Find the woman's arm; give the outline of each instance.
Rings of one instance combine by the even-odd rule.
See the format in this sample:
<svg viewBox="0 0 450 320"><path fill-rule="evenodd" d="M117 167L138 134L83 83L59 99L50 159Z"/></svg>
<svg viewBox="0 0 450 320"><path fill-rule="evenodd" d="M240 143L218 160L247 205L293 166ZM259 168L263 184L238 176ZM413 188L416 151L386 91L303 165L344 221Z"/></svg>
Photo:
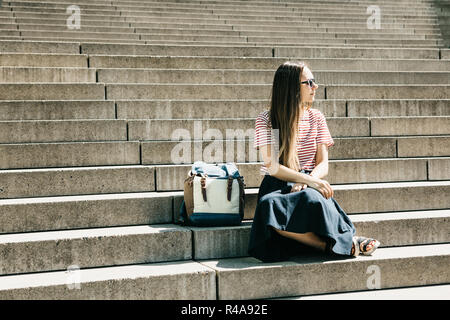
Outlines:
<svg viewBox="0 0 450 320"><path fill-rule="evenodd" d="M270 175L275 177L281 180L285 181L298 183L305 184L321 192L324 197L328 199L328 198L333 197L334 193L331 187L328 182L317 177L302 173L298 172L283 165L279 164L277 156L272 157L271 145L266 145L259 147L264 163L268 170Z"/></svg>
<svg viewBox="0 0 450 320"><path fill-rule="evenodd" d="M283 165L279 164L277 156L272 157L272 148L270 144L268 145L260 146L259 149L265 165L268 170L270 175L275 177L281 180L289 182L302 183L307 184L311 182L312 180L310 176L306 174L298 172Z"/></svg>
<svg viewBox="0 0 450 320"><path fill-rule="evenodd" d="M311 176L321 179L327 176L328 172L328 148L327 144L323 143L319 143L317 147L316 158L316 163L315 167L311 173Z"/></svg>

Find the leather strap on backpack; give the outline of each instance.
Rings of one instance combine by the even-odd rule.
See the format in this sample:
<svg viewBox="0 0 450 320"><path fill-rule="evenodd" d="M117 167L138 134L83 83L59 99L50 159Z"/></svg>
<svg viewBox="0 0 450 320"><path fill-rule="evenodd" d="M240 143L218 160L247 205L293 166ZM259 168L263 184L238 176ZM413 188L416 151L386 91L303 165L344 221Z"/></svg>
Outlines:
<svg viewBox="0 0 450 320"><path fill-rule="evenodd" d="M231 201L232 186L233 182L233 178L231 176L228 178L227 191L227 200L230 201Z"/></svg>
<svg viewBox="0 0 450 320"><path fill-rule="evenodd" d="M204 202L207 202L206 187L206 178L204 177L202 177L200 181L201 182L201 186L203 198Z"/></svg>

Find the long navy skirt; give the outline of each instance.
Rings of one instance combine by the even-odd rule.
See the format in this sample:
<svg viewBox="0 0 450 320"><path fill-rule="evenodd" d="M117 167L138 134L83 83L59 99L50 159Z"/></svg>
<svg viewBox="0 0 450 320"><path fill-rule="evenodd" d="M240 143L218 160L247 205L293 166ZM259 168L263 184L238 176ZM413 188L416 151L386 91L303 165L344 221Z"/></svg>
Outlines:
<svg viewBox="0 0 450 320"><path fill-rule="evenodd" d="M332 252L339 255L350 255L352 244L352 239L356 231L352 222L336 201L332 198L327 199L318 191L310 187L298 192L290 193L293 183L283 181L266 174L259 188L258 199L252 226L248 251L249 255L265 262L275 262L285 260L303 253L317 251L311 247L280 235L272 227L281 230L297 233L303 233L312 232L330 242ZM302 173L310 174L311 170L301 170Z"/></svg>

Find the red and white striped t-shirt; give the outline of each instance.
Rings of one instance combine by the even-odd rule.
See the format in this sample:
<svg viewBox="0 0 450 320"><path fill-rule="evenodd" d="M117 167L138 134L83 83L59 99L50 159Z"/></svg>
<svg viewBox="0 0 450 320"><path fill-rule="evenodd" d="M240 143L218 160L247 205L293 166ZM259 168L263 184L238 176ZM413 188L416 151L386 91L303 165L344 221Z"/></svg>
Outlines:
<svg viewBox="0 0 450 320"><path fill-rule="evenodd" d="M319 110L310 108L304 112L303 118L300 122L299 127L299 133L297 136L297 152L301 168L302 169L313 170L315 166L315 158L317 150L317 144L326 143L328 147L333 146L334 142L329 131L324 115ZM271 135L271 127L269 115L269 111L264 111L257 116L255 123L255 127L254 148L259 149L260 146L270 144L272 140ZM267 172L266 166L262 166L261 170Z"/></svg>

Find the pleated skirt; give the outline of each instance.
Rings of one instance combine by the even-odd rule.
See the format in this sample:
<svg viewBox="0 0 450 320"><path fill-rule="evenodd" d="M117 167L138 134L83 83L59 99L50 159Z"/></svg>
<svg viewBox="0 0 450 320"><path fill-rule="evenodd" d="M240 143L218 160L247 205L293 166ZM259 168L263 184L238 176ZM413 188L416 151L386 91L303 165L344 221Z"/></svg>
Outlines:
<svg viewBox="0 0 450 320"><path fill-rule="evenodd" d="M327 199L318 191L310 187L298 192L289 193L293 183L283 181L266 174L259 188L258 199L250 235L248 254L264 262L274 262L286 260L294 256L317 251L316 249L280 235L272 228L297 233L303 233L312 232L330 242L332 253L339 255L349 255L352 247L352 238L356 232L355 227L347 215L339 205L334 198ZM311 170L301 170L302 173L310 174Z"/></svg>

